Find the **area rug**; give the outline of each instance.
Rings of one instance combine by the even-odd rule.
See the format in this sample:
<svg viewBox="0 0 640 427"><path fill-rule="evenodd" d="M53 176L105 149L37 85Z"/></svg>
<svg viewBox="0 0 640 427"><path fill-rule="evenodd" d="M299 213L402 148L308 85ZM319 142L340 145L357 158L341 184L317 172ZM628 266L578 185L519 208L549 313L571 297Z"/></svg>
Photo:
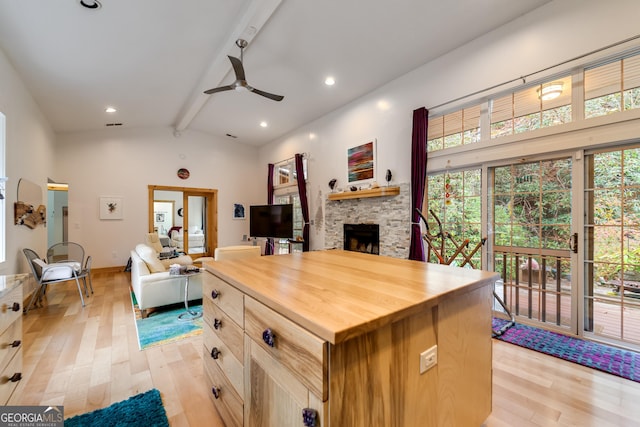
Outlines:
<svg viewBox="0 0 640 427"><path fill-rule="evenodd" d="M202 318L191 320L181 320L177 317L186 311L183 303L159 308L153 311L144 320L142 317L133 293L131 293L139 346L141 350L174 342L201 334L203 322ZM198 311L202 311L202 307L201 303L195 303L188 308Z"/></svg>
<svg viewBox="0 0 640 427"><path fill-rule="evenodd" d="M103 427L110 426L141 426L168 427L169 424L159 391L156 388L134 396L126 400L113 404L108 407L72 417L64 420L64 426L69 427L78 427L85 426L90 427L99 426Z"/></svg>
<svg viewBox="0 0 640 427"><path fill-rule="evenodd" d="M634 381L640 382L640 354L635 352L622 349L557 333L517 323L505 331L502 335L494 338L553 356ZM493 330L501 327L508 321L500 318L493 318Z"/></svg>

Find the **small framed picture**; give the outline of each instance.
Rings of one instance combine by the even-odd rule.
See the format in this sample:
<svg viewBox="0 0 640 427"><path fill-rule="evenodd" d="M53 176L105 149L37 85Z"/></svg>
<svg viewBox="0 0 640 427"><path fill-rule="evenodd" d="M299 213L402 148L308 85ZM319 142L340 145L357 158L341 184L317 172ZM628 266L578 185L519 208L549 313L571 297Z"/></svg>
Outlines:
<svg viewBox="0 0 640 427"><path fill-rule="evenodd" d="M113 197L103 196L99 198L99 214L101 220L123 220L123 197Z"/></svg>
<svg viewBox="0 0 640 427"><path fill-rule="evenodd" d="M233 212L233 219L245 219L245 208L243 204L239 203L234 203Z"/></svg>

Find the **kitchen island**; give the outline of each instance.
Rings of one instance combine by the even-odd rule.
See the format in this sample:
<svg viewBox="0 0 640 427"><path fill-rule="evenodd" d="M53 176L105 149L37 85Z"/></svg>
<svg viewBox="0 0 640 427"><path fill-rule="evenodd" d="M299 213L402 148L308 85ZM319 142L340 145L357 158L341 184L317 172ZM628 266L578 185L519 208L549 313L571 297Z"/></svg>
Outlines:
<svg viewBox="0 0 640 427"><path fill-rule="evenodd" d="M212 261L205 263L203 286L205 370L211 390L212 401L228 426L333 426L388 426L407 427L480 426L491 412L491 329L492 287L498 275L493 273L339 250L329 250L238 260Z"/></svg>

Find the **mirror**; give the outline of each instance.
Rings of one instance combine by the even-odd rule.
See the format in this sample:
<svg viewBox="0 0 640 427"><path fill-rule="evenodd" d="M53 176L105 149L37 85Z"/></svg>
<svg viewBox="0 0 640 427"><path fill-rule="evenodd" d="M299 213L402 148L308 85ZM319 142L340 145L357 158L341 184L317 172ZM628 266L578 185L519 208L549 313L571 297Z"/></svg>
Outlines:
<svg viewBox="0 0 640 427"><path fill-rule="evenodd" d="M150 231L157 231L164 245L172 247L195 258L212 255L217 243L217 190L175 187L149 186Z"/></svg>

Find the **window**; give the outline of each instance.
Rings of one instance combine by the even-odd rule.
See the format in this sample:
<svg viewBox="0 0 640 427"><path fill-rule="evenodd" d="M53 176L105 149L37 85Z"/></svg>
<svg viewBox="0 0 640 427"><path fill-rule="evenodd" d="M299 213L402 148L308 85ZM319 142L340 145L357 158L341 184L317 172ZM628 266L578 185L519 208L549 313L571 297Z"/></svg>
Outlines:
<svg viewBox="0 0 640 427"><path fill-rule="evenodd" d="M6 237L5 226L6 204L5 200L6 193L5 162L5 138L6 134L5 121L5 116L0 112L0 237L0 266L6 261Z"/></svg>
<svg viewBox="0 0 640 427"><path fill-rule="evenodd" d="M640 55L636 55L592 68L584 70L585 118L597 117L617 112L639 108L640 104Z"/></svg>
<svg viewBox="0 0 640 427"><path fill-rule="evenodd" d="M480 105L477 105L442 116L430 118L428 128L427 143L428 151L432 151L480 142Z"/></svg>
<svg viewBox="0 0 640 427"><path fill-rule="evenodd" d="M295 164L295 158L291 158L274 164L274 188L280 188L297 185L297 176ZM305 155L303 158L303 167L305 178L307 178L307 159Z"/></svg>
<svg viewBox="0 0 640 427"><path fill-rule="evenodd" d="M442 225L442 230L451 236L444 241L444 258L448 259L454 255L458 247L465 239L469 239L469 245L465 249L465 254L470 254L481 241L481 169L471 169L463 171L434 174L427 177L427 193L425 216L428 221L431 234L436 234L439 230L437 222L431 211L437 216ZM479 249L473 256L471 266L480 269L481 261L481 253ZM461 265L464 261L464 254L459 254L451 265ZM437 246L442 242L438 241Z"/></svg>
<svg viewBox="0 0 640 427"><path fill-rule="evenodd" d="M566 123L571 122L571 77L569 76L511 93L504 97L493 99L491 103L491 138L498 138L503 136L516 134ZM547 89L552 89L552 93L546 93Z"/></svg>
<svg viewBox="0 0 640 427"><path fill-rule="evenodd" d="M293 239L302 239L304 221L303 221L299 195L296 188L296 193L288 193L274 196L274 204L293 204ZM274 253L279 254L284 254L289 253L289 243L287 239L276 239L275 244L275 249ZM302 246L298 244L299 245L292 245L292 251L302 251Z"/></svg>

